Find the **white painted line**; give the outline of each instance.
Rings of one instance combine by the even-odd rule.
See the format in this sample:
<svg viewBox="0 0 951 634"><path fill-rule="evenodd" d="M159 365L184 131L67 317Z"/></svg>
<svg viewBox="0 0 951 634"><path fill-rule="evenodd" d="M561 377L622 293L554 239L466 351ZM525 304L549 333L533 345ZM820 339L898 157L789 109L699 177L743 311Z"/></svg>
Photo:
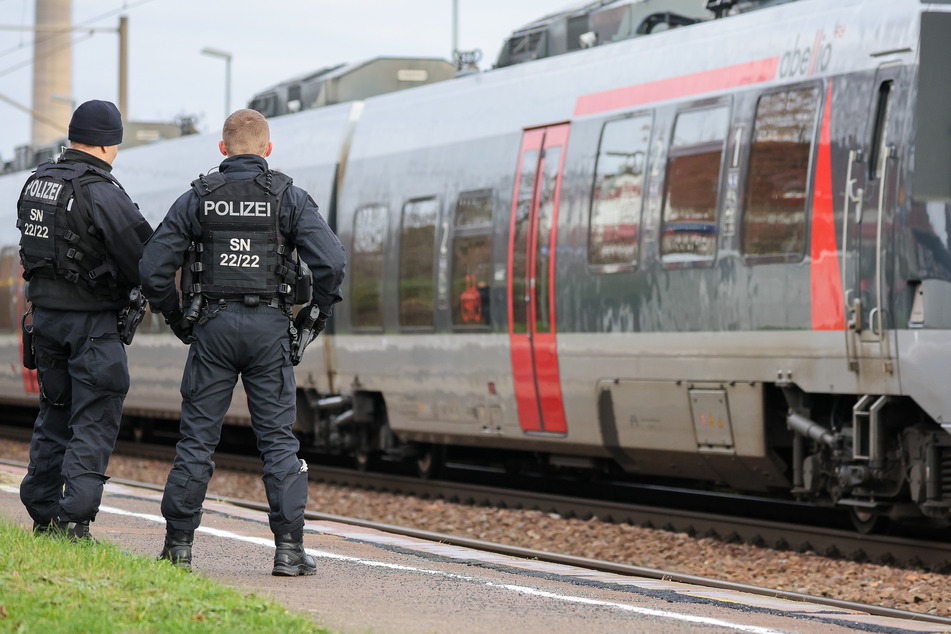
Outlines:
<svg viewBox="0 0 951 634"><path fill-rule="evenodd" d="M305 551L316 558L338 560L368 566L441 577L473 583L482 583L487 587L515 592L521 594L571 603L614 609L642 615L696 624L728 628L738 632L748 632L752 634L783 634L781 630L757 626L739 624L721 619L686 615L668 611L639 607L622 603L592 599L549 592L530 587L479 580L473 577L440 571L351 557L308 548ZM246 536L228 531L207 527L199 527L196 531L220 537L271 548L275 547L272 539ZM164 517L157 515L133 512L109 506L100 506L100 512L142 519L164 525L166 521ZM19 488L0 485L0 490L12 493L19 493Z"/></svg>

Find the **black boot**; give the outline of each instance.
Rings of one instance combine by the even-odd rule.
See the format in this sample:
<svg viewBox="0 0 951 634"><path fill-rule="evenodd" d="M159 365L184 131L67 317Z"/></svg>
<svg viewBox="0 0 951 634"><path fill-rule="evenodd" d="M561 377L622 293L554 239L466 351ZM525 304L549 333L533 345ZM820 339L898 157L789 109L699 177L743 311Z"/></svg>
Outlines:
<svg viewBox="0 0 951 634"><path fill-rule="evenodd" d="M170 561L177 567L187 570L191 570L191 564L192 554L191 550L194 539L194 531L178 530L168 528L166 534L164 546L158 558Z"/></svg>
<svg viewBox="0 0 951 634"><path fill-rule="evenodd" d="M276 550L272 575L277 576L287 576L312 575L316 573L316 563L313 557L305 553L303 545L303 528L296 531L275 536Z"/></svg>
<svg viewBox="0 0 951 634"><path fill-rule="evenodd" d="M33 528L33 533L36 535L41 535L46 536L54 533L57 529L55 522L51 521L43 523L34 521Z"/></svg>
<svg viewBox="0 0 951 634"><path fill-rule="evenodd" d="M80 522L66 521L58 521L56 525L56 530L57 534L61 535L72 541L85 540L94 541L89 534L89 520Z"/></svg>

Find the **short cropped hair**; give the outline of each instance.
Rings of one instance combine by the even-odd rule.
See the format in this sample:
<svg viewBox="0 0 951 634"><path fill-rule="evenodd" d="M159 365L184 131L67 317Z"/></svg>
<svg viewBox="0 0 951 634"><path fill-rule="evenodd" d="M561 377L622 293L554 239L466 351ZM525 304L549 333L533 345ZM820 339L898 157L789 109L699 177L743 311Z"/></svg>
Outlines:
<svg viewBox="0 0 951 634"><path fill-rule="evenodd" d="M269 126L264 116L257 111L250 109L240 109L231 114L226 120L223 126L222 137L228 155L233 156L241 154L250 154L263 155L269 140Z"/></svg>

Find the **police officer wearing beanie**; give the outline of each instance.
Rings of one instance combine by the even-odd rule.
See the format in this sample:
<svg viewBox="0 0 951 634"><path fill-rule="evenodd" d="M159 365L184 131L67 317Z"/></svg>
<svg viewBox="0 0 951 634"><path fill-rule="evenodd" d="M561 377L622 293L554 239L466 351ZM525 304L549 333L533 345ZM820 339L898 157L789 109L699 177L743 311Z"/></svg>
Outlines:
<svg viewBox="0 0 951 634"><path fill-rule="evenodd" d="M215 466L212 459L239 374L243 380L253 429L262 458L270 527L275 536L274 576L314 575L317 564L303 549L304 512L307 496L306 464L296 456L300 445L292 431L296 415L296 386L292 363L291 320L296 272L294 249L313 275L310 303L297 314L317 317L312 330L319 334L340 295L346 262L343 246L320 215L313 199L287 176L270 170L266 158L272 151L267 120L255 110L241 109L226 118L219 147L225 157L217 172L199 176L173 205L147 245L140 264L143 289L153 308L163 313L174 333L190 347L182 381L181 437L161 503L167 531L160 557L190 569L194 532L201 522L202 504ZM186 297L181 298L175 284L176 271L182 268Z"/></svg>
<svg viewBox="0 0 951 634"><path fill-rule="evenodd" d="M152 229L110 171L123 135L121 116L114 103L95 100L83 103L73 112L68 131L70 145L55 162L42 163L28 179L19 198L17 225L21 232L20 253L27 298L32 304L32 347L40 388L40 404L31 442L29 471L20 485L20 498L34 521L34 531L58 530L73 538L84 538L99 509L107 466L118 434L123 403L130 385L126 352L117 329L117 311L128 306L130 290L139 285L138 261Z"/></svg>

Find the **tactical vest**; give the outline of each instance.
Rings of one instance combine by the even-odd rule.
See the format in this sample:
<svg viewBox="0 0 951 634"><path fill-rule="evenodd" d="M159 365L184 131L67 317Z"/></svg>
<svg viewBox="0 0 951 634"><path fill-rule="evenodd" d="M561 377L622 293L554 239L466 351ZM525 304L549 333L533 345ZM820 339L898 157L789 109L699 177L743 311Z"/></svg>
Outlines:
<svg viewBox="0 0 951 634"><path fill-rule="evenodd" d="M101 231L93 225L89 201L82 189L90 183L99 181L110 182L122 188L107 172L86 164L60 163L47 163L40 166L28 179L21 192L18 204L17 228L21 231L20 256L24 279L29 280L35 277L65 280L72 283L85 285L101 302L119 300L123 293L117 284L118 273L116 265L106 250Z"/></svg>
<svg viewBox="0 0 951 634"><path fill-rule="evenodd" d="M287 175L268 171L254 178L244 179L226 179L220 172L201 176L191 184L199 196L198 218L202 228L201 241L194 244L182 276L183 294L190 296L200 294L210 300L241 300L251 305L261 302L284 306L294 304L294 283L297 271L290 257L290 248L280 230L279 215L283 194L292 181Z"/></svg>

